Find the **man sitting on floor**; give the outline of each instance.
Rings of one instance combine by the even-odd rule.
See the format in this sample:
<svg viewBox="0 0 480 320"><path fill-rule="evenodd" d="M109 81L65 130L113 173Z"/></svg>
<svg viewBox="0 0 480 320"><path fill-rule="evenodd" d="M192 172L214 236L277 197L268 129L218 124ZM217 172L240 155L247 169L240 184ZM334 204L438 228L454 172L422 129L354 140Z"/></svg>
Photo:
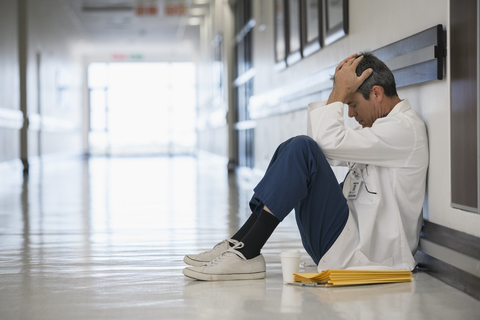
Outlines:
<svg viewBox="0 0 480 320"><path fill-rule="evenodd" d="M420 117L410 106L409 102L398 97L393 74L385 64L369 52L347 57L336 67L332 91L327 102L315 102L308 105L308 136L294 137L281 144L277 149L263 178L256 187L250 205L253 213L241 228L230 238L219 243L211 250L195 255L186 255L184 261L191 266L182 271L188 277L201 280L221 280L260 279L266 276L266 263L260 251L278 224L294 209L298 226L305 249L318 266L319 271L330 269L342 269L352 267L375 267L411 270L415 267L414 253L417 247L422 220L421 213L424 199L428 161L428 143L425 125ZM348 165L350 170L343 183L339 185L330 165ZM348 115L355 118L361 126L354 129L344 127L344 104L348 104Z"/></svg>

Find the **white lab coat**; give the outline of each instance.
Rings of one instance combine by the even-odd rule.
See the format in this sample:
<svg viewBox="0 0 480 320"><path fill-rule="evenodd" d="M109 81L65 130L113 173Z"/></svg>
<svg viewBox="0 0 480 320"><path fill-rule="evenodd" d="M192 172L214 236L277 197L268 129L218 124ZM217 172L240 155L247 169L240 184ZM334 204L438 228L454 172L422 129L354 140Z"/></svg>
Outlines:
<svg viewBox="0 0 480 320"><path fill-rule="evenodd" d="M425 193L428 158L428 143L425 125L420 117L411 107L407 100L402 100L386 117L377 119L370 128L346 128L344 124L344 105L340 101L326 105L326 102L313 102L308 105L308 133L319 145L331 165L347 165L347 161L363 168L368 165L361 174L363 180L356 199L348 200L349 216L345 227L336 241L319 262L317 270L353 268L351 267L387 268L413 270L416 264L413 256L417 248L422 221L422 210ZM345 181L343 192L346 198L354 176L351 172Z"/></svg>

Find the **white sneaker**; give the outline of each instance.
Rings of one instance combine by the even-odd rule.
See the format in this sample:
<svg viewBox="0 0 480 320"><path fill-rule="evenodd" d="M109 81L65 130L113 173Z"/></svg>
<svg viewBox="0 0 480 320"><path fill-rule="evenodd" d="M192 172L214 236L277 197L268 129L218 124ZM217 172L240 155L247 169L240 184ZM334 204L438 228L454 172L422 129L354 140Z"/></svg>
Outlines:
<svg viewBox="0 0 480 320"><path fill-rule="evenodd" d="M206 251L196 255L186 255L184 258L184 262L189 265L196 267L199 267L208 263L216 258L226 251L231 248L230 243L234 245L238 244L239 241L232 239L227 239L222 241L215 245L213 249Z"/></svg>
<svg viewBox="0 0 480 320"><path fill-rule="evenodd" d="M240 280L264 279L266 275L266 264L263 255L260 255L254 258L247 260L242 253L236 250L241 248L245 245L241 242L240 242L233 247L229 249L218 257L207 264L199 267L188 267L183 270L183 274L188 277L195 279L207 281Z"/></svg>

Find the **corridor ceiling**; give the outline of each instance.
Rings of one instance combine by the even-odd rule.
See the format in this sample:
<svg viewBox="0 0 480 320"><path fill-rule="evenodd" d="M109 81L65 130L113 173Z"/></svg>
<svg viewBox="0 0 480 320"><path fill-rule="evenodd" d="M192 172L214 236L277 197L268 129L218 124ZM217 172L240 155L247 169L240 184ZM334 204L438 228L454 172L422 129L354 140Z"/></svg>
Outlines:
<svg viewBox="0 0 480 320"><path fill-rule="evenodd" d="M170 44L190 42L194 47L198 47L199 37L199 23L210 9L210 0L86 0L63 0L66 8L78 27L89 41L100 43L139 43Z"/></svg>

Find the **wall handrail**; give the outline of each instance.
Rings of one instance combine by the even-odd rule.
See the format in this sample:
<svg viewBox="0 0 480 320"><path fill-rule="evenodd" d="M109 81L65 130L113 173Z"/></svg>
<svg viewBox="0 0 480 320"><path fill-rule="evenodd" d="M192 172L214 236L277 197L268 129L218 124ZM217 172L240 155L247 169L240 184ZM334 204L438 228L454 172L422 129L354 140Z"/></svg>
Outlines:
<svg viewBox="0 0 480 320"><path fill-rule="evenodd" d="M425 82L433 80L442 80L444 76L446 51L446 33L441 24L433 27L375 50L371 52L387 64L395 76L397 87L401 87ZM305 109L309 102L327 99L332 87L331 77L334 73L336 65L312 74L296 82L260 94L254 95L250 98L249 111L251 119L258 119L295 111Z"/></svg>

